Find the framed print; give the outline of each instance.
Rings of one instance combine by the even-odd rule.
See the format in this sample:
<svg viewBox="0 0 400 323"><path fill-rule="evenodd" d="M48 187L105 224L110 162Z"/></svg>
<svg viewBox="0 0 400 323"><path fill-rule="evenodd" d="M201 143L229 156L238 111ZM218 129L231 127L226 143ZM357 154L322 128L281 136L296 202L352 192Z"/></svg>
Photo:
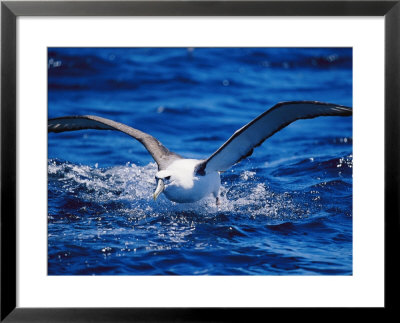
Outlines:
<svg viewBox="0 0 400 323"><path fill-rule="evenodd" d="M3 1L2 6L2 83L1 136L2 140L1 255L1 318L6 321L118 321L218 320L233 320L239 307L248 315L272 308L393 308L391 294L398 279L393 274L393 255L398 233L398 197L399 20L400 4L396 1L245 1L209 1L37 2Z"/></svg>

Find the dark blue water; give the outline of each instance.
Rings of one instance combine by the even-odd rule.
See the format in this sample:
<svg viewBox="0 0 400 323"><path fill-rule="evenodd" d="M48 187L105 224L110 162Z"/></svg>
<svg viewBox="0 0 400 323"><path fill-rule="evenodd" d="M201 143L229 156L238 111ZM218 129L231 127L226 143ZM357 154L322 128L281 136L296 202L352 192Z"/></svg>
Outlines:
<svg viewBox="0 0 400 323"><path fill-rule="evenodd" d="M155 183L156 164L140 144L124 134L110 131L79 131L48 135L48 274L56 275L352 275L352 118L322 117L317 119L297 121L270 138L249 157L222 174L222 204L217 208L213 197L191 204L176 204L161 196L155 203L152 199ZM152 134L171 150L185 157L200 158L208 157L239 128L278 102L292 100L316 100L352 106L352 50L343 48L129 48L49 48L48 53L48 117L91 114L113 119Z"/></svg>

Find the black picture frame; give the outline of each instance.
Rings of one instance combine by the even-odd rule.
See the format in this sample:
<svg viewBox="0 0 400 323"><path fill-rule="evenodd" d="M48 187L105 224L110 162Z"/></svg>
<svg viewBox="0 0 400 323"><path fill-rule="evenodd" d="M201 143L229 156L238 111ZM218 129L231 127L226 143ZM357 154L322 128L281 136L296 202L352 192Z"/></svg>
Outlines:
<svg viewBox="0 0 400 323"><path fill-rule="evenodd" d="M400 79L400 0L392 1L271 1L262 1L25 1L1 1L1 8L1 321L10 322L84 322L88 321L105 322L147 322L226 321L237 321L243 313L248 319L260 317L266 309L187 308L24 308L16 307L17 292L16 279L17 266L16 261L16 210L17 206L16 155L16 39L17 35L16 20L18 16L383 16L385 20L385 176L385 303L384 310L396 310L396 297L399 278L395 271L400 222L399 217L399 174L400 152L399 141ZM286 314L287 309L268 309L280 311L280 315ZM327 309L331 314L333 309Z"/></svg>

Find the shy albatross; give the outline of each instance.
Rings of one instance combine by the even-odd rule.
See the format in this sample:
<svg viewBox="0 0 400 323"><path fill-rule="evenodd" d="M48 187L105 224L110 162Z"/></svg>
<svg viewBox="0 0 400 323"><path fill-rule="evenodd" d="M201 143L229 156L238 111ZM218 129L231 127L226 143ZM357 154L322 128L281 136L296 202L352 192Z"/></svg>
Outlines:
<svg viewBox="0 0 400 323"><path fill-rule="evenodd" d="M155 176L156 180L156 187L153 197L155 201L162 192L169 200L180 203L195 202L211 194L216 198L217 206L219 203L220 173L225 171L235 164L252 154L254 148L260 145L268 138L293 122L300 119L309 119L321 116L352 116L352 108L340 105L314 101L293 101L278 103L239 129L219 148L210 156L204 160L192 159L187 159L169 150L154 137L139 130L115 121L93 115L59 117L48 120L48 132L61 132L87 129L114 130L122 132L136 139L146 148L158 165L158 171Z"/></svg>

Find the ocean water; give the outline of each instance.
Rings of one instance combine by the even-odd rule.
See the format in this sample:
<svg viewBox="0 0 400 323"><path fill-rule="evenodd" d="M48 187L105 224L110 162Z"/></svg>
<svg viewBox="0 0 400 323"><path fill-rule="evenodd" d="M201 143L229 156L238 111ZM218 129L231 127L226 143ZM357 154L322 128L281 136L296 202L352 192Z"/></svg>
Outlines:
<svg viewBox="0 0 400 323"><path fill-rule="evenodd" d="M316 119L296 121L267 140L249 157L222 174L221 204L218 208L211 197L195 203L175 204L162 195L156 202L152 199L155 183L156 164L141 144L126 135L112 131L85 130L48 135L48 275L352 275L352 117L321 117ZM97 115L118 121L150 133L171 150L185 157L205 159L228 139L235 131L278 102L294 100L315 100L352 106L352 48L48 48L48 118L70 115Z"/></svg>

